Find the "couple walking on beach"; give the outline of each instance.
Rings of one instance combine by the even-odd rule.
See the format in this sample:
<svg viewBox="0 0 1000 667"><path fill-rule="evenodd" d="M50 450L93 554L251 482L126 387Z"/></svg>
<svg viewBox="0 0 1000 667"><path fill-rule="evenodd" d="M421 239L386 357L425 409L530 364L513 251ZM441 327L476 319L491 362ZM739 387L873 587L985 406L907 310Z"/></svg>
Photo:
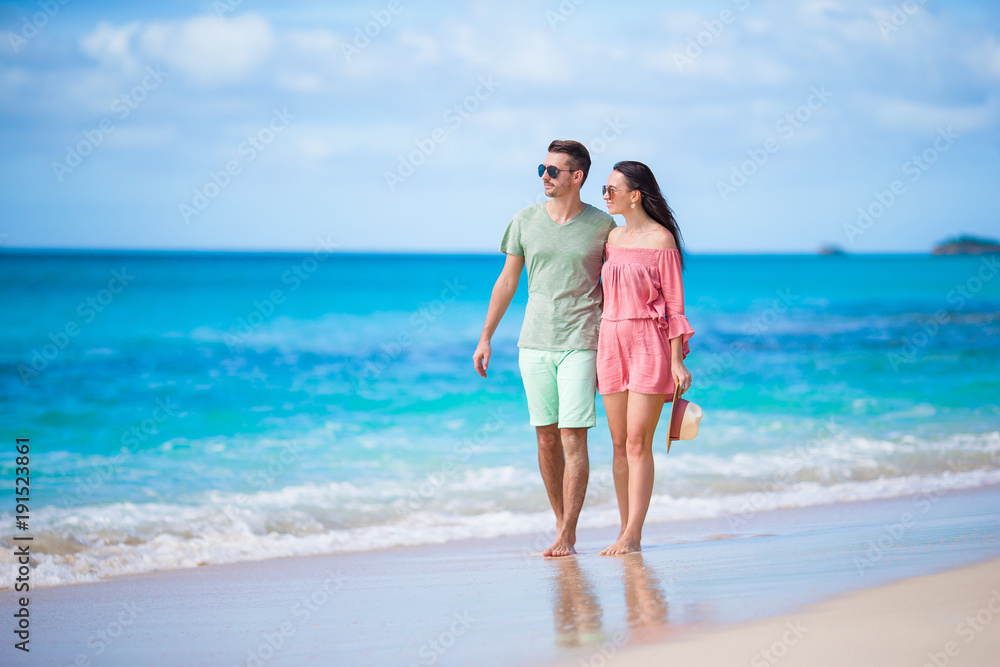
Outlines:
<svg viewBox="0 0 1000 667"><path fill-rule="evenodd" d="M595 390L602 394L613 446L613 477L621 518L620 536L601 554L622 554L640 550L641 534L653 487L652 439L664 402L691 386L691 377L683 362L693 330L685 318L681 277L683 257L678 226L649 167L637 161L618 161L602 190L607 214L581 200L580 193L592 163L586 146L573 140L552 141L544 163L538 167L548 201L520 210L509 223L499 248L507 257L491 297L484 328L473 358L476 371L486 378L491 354L491 338L517 290L522 268L527 267L529 296L519 340L519 362L532 424L536 429L540 470L556 520L556 541L542 553L549 557L575 554L576 529L589 478L587 430L596 425ZM611 215L623 215L626 225L617 227Z"/></svg>

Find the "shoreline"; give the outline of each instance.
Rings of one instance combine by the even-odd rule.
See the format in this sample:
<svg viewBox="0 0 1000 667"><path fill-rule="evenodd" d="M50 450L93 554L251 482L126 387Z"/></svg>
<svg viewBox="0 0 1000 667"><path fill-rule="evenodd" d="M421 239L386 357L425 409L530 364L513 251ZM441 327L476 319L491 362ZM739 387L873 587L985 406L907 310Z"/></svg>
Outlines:
<svg viewBox="0 0 1000 667"><path fill-rule="evenodd" d="M32 644L30 664L64 664L98 659L103 664L253 664L269 653L267 664L439 664L577 664L608 643L623 654L650 642L673 641L796 613L805 607L913 577L949 571L1000 557L1000 487L995 486L928 497L910 497L763 512L733 531L724 518L648 525L642 553L617 558L597 555L611 537L606 529L580 531L577 556L549 560L538 555L532 535L319 556L305 556L130 575L99 582L50 587L31 592ZM15 592L0 592L3 605L13 605ZM1 652L23 659L8 643Z"/></svg>
<svg viewBox="0 0 1000 667"><path fill-rule="evenodd" d="M992 479L985 483L980 478L978 486L950 486L942 488L932 480L915 485L904 494L883 496L877 492L872 496L850 497L851 493L836 493L828 498L829 502L785 507L753 507L756 499L748 494L739 511L729 511L717 516L697 516L656 520L656 507L652 507L646 523L647 536L673 530L681 534L699 531L702 524L711 524L715 533L726 535L740 535L744 526L751 526L756 516L814 510L821 512L835 508L868 503L893 502L908 498L915 498L913 514L920 516L940 495L973 492L984 489L1000 489L1000 484ZM254 554L247 559L218 562L204 562L173 567L158 567L109 575L91 570L99 578L95 580L60 581L53 583L35 584L35 590L55 589L66 586L95 585L120 579L162 573L176 573L194 569L224 567L309 558L327 558L361 556L374 556L380 553L422 548L445 549L454 544L458 549L484 550L499 549L504 541L516 541L522 551L530 552L532 548L539 554L555 538L550 526L547 532L538 530L485 536L463 536L429 541L315 553L293 553L266 555ZM589 540L598 544L617 528L610 523L594 526L594 513L610 513L613 508L585 508L584 524L589 518L591 525L578 529L578 545ZM0 597L6 592L12 592L13 588L0 588ZM529 516L529 521L537 523L541 516ZM733 501L729 510L737 510L737 503ZM532 546L522 546L530 540Z"/></svg>

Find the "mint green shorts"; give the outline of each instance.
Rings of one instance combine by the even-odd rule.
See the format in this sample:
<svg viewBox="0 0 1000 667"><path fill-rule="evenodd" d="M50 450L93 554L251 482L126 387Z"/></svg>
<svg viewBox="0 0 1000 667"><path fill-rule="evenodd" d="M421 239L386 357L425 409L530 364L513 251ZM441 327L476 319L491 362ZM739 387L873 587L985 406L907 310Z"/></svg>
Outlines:
<svg viewBox="0 0 1000 667"><path fill-rule="evenodd" d="M595 396L596 392L596 350L572 350L555 352L530 348L519 348L519 365L527 398L531 426L557 424L559 428L590 428L596 426Z"/></svg>

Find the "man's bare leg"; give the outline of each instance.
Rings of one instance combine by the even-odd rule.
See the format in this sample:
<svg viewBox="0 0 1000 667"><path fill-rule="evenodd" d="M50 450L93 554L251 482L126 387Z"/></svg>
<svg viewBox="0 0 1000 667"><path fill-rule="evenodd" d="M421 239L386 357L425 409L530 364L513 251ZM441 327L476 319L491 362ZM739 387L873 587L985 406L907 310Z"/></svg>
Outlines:
<svg viewBox="0 0 1000 667"><path fill-rule="evenodd" d="M564 469L565 463L562 440L556 423L544 426L536 427L536 434L538 442L538 451L539 467L550 502L556 517L556 530L557 536L562 528L564 507L563 502ZM551 555L550 548L542 552L547 556Z"/></svg>
<svg viewBox="0 0 1000 667"><path fill-rule="evenodd" d="M564 458L563 487L562 491L563 513L561 520L557 522L557 533L553 545L543 553L547 556L557 557L575 554L576 531L577 523L584 501L589 478L589 460L587 448L587 428L565 428L560 430Z"/></svg>

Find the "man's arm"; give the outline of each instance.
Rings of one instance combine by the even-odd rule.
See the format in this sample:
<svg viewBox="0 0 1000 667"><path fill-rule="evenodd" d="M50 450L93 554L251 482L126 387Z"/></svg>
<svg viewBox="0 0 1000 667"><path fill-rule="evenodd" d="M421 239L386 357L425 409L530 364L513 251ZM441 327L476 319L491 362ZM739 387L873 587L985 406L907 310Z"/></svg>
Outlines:
<svg viewBox="0 0 1000 667"><path fill-rule="evenodd" d="M482 377L486 378L491 352L491 338L510 304L517 290L519 280L525 261L524 256L507 254L504 267L493 289L483 330L479 343L473 357L475 369Z"/></svg>

